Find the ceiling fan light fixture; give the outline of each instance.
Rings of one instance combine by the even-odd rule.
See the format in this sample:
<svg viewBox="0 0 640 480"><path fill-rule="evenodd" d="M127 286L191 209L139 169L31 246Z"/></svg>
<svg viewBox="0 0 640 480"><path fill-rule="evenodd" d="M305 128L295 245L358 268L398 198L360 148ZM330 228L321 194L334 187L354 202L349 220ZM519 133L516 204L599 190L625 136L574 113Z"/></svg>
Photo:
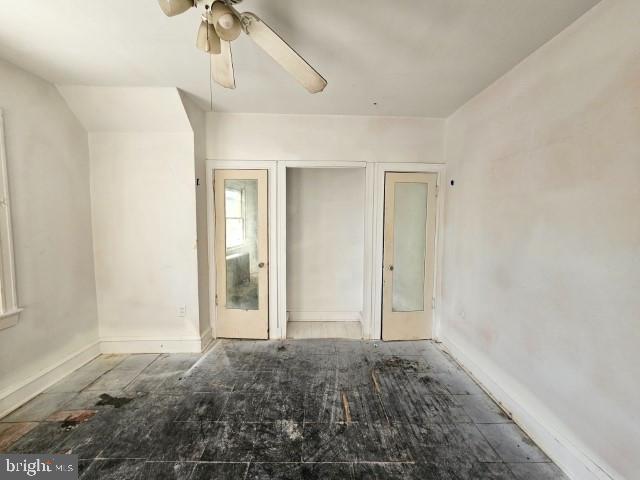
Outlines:
<svg viewBox="0 0 640 480"><path fill-rule="evenodd" d="M242 29L239 19L227 5L219 0L211 4L210 17L218 35L222 40L229 41L235 40L240 36Z"/></svg>
<svg viewBox="0 0 640 480"><path fill-rule="evenodd" d="M195 0L158 0L158 3L162 11L169 17L175 16L185 12L186 11L195 6Z"/></svg>
<svg viewBox="0 0 640 480"><path fill-rule="evenodd" d="M235 21L235 17L230 13L225 13L218 18L218 23L220 27L226 30L231 29L233 26Z"/></svg>

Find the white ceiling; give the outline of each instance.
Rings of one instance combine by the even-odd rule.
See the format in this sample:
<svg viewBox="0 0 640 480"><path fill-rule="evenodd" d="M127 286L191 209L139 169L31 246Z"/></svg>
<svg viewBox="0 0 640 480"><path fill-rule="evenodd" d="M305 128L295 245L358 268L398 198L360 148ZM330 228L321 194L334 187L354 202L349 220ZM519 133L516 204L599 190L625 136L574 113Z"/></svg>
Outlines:
<svg viewBox="0 0 640 480"><path fill-rule="evenodd" d="M233 44L237 89L230 91L214 86L214 110L231 112L428 116L444 118L596 4L598 0L246 0L238 8L253 11L270 25L327 78L329 85L323 93L310 95L244 35ZM194 9L178 17L165 18L155 0L33 0L2 2L0 17L0 56L59 85L134 86L175 86L191 94L206 108L209 104L208 57L193 46L200 14Z"/></svg>

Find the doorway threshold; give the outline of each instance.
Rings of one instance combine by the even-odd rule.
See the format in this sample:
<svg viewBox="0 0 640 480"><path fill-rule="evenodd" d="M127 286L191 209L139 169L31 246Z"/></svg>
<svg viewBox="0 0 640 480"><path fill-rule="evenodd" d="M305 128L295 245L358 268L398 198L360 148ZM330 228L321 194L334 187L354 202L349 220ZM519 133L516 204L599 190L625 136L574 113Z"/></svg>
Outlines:
<svg viewBox="0 0 640 480"><path fill-rule="evenodd" d="M356 321L289 321L287 324L287 338L292 339L303 339L318 338L329 339L333 338L338 339L354 339L358 340L362 339L362 327L360 322Z"/></svg>

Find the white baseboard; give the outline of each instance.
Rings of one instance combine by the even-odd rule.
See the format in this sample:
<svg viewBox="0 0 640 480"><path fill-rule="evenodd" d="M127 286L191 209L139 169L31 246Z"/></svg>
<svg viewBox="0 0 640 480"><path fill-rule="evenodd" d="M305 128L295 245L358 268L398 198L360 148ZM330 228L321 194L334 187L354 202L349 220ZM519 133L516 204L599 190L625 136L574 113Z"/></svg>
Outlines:
<svg viewBox="0 0 640 480"><path fill-rule="evenodd" d="M90 361L100 354L100 347L98 342L94 342L88 346L64 358L48 368L33 375L21 382L4 389L0 394L0 419L4 416L30 400L66 376Z"/></svg>
<svg viewBox="0 0 640 480"><path fill-rule="evenodd" d="M452 356L478 381L491 396L511 414L513 419L560 468L573 480L603 480L622 479L604 462L597 460L597 456L577 446L578 442L570 440L572 436L570 432L564 432L558 421L549 414L543 406L535 404L533 400L525 401L522 395L516 395L517 388L512 380L490 365L481 365L480 361L473 360L481 357L473 348L459 341L445 335L439 339Z"/></svg>
<svg viewBox="0 0 640 480"><path fill-rule="evenodd" d="M104 354L154 353L200 353L203 349L203 343L206 346L211 339L211 333L209 330L208 339L204 336L183 337L169 338L145 337L100 337L100 352Z"/></svg>
<svg viewBox="0 0 640 480"><path fill-rule="evenodd" d="M324 322L339 321L361 321L362 315L361 311L288 311L288 321L295 322L299 322L320 321Z"/></svg>
<svg viewBox="0 0 640 480"><path fill-rule="evenodd" d="M210 328L201 334L201 340L200 344L201 346L201 350L199 351L203 352L214 339L213 338L212 334L212 330L213 329Z"/></svg>
<svg viewBox="0 0 640 480"><path fill-rule="evenodd" d="M30 400L66 376L95 358L102 353L200 353L213 341L211 329L207 329L200 337L187 337L172 339L118 337L102 338L77 352L66 357L52 366L30 377L19 383L6 388L0 392L0 419Z"/></svg>

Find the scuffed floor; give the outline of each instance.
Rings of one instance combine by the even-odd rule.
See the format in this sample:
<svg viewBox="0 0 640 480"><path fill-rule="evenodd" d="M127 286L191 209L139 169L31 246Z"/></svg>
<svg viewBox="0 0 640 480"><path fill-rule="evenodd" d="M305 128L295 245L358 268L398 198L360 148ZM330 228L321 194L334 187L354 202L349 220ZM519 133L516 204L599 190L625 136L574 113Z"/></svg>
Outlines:
<svg viewBox="0 0 640 480"><path fill-rule="evenodd" d="M438 346L431 342L397 342L389 343L337 340L297 340L262 342L221 340L203 354L100 356L5 418L0 422L0 451L27 453L78 453L82 479L487 479L534 480L565 479L561 472Z"/></svg>

